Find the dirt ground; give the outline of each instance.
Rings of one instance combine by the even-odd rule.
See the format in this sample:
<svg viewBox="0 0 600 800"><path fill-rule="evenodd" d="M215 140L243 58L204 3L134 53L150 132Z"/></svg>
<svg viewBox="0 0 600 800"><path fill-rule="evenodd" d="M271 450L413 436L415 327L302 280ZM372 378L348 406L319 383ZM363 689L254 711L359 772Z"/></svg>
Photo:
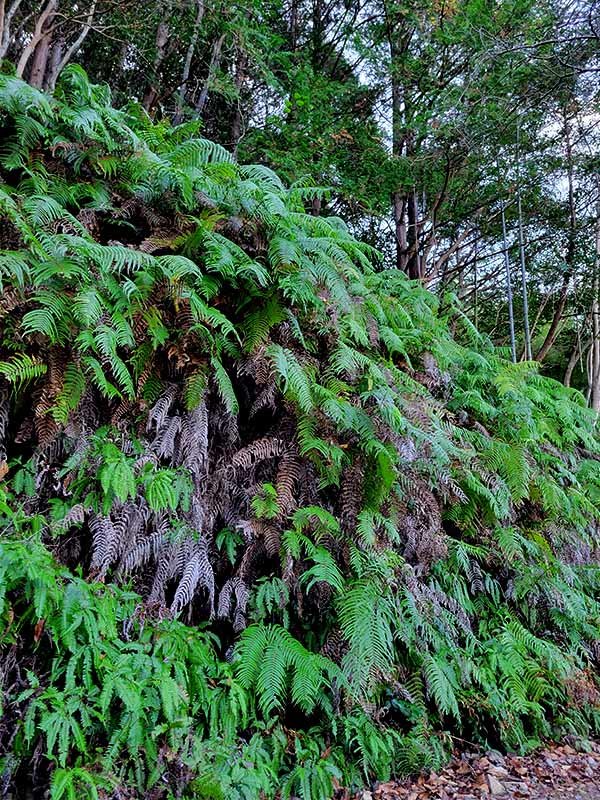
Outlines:
<svg viewBox="0 0 600 800"><path fill-rule="evenodd" d="M423 775L416 779L380 784L373 791L363 792L361 800L508 800L515 797L524 800L600 800L600 744L590 742L584 747L576 748L568 744L550 745L531 755L526 756L504 755L495 751L485 753L467 752L457 755L450 765L439 773Z"/></svg>

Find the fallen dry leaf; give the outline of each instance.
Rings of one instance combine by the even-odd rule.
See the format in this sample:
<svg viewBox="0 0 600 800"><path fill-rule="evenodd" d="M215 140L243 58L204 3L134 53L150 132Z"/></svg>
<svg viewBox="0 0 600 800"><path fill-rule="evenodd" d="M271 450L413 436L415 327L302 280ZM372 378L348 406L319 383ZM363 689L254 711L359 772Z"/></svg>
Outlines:
<svg viewBox="0 0 600 800"><path fill-rule="evenodd" d="M591 743L591 749L586 745L586 752L579 752L571 745L550 745L539 751L528 756L504 755L495 751L484 753L468 752L456 753L454 760L439 773L422 774L412 779L399 780L380 785L372 792L373 800L508 800L515 797L525 800L600 800L600 743Z"/></svg>
<svg viewBox="0 0 600 800"><path fill-rule="evenodd" d="M34 642L38 643L44 631L45 623L45 619L39 619L36 624L34 630Z"/></svg>

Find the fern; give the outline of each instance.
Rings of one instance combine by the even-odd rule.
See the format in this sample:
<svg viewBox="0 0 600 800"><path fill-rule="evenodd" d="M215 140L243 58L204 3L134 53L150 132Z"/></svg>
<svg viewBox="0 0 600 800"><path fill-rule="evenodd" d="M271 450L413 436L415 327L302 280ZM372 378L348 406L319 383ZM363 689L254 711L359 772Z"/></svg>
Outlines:
<svg viewBox="0 0 600 800"><path fill-rule="evenodd" d="M8 361L0 361L0 374L4 375L6 379L18 388L22 388L23 385L45 374L48 366L44 364L37 358L23 353L12 356Z"/></svg>
<svg viewBox="0 0 600 800"><path fill-rule="evenodd" d="M323 657L307 650L283 628L274 625L268 626L256 624L246 629L243 633L237 648L237 674L241 684L245 688L255 687L258 701L262 712L266 714L282 706L289 690L292 702L305 712L310 713L318 702L321 688L332 678L341 676L336 666Z"/></svg>
<svg viewBox="0 0 600 800"><path fill-rule="evenodd" d="M268 349L276 371L283 383L283 391L293 399L304 413L308 413L314 408L313 400L311 395L310 378L291 351L277 345L273 345Z"/></svg>
<svg viewBox="0 0 600 800"><path fill-rule="evenodd" d="M388 592L383 591L377 583L364 580L348 587L337 601L338 619L350 646L344 661L344 669L357 693L366 693L372 690L374 682L389 680L394 662L394 627L397 619L393 600Z"/></svg>
<svg viewBox="0 0 600 800"><path fill-rule="evenodd" d="M217 358L213 358L211 363L214 369L214 377L218 390L220 396L228 412L233 415L237 414L239 410L239 405L231 379L222 364Z"/></svg>
<svg viewBox="0 0 600 800"><path fill-rule="evenodd" d="M393 769L440 768L449 747L437 730L448 727L467 740L483 741L490 730L508 747L523 748L554 731L591 735L599 719L595 666L600 636L596 558L600 487L595 419L581 396L540 375L534 363L513 364L470 327L454 298L448 298L456 336L437 297L384 263L372 248L355 240L342 220L304 214L304 201L326 193L304 182L288 188L267 167L240 165L222 148L199 136L197 123L154 122L134 104L115 110L107 87L93 86L79 67L66 68L52 99L8 75L0 75L0 107L5 135L1 160L9 179L0 193L11 248L0 253L0 592L0 651L11 757L22 768L7 777L9 788L41 752L54 764L47 788L59 798L85 793L150 796L161 780L176 795L329 797L340 783L351 791L366 780L387 779ZM52 550L89 576L88 582L56 564L43 544L53 537Z"/></svg>

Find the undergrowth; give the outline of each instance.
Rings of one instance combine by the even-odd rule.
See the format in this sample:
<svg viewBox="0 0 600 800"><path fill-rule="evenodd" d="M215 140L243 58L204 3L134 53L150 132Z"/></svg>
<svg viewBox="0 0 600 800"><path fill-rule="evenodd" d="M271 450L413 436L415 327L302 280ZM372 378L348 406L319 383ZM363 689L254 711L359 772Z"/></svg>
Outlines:
<svg viewBox="0 0 600 800"><path fill-rule="evenodd" d="M600 493L600 447L582 395L540 375L534 363L512 364L470 325L453 296L440 301L397 271L383 269L376 252L352 238L341 220L304 214L305 204L325 190L303 184L286 188L267 167L237 165L226 151L201 137L195 124L154 123L135 105L115 111L106 88L90 85L81 68L67 68L52 98L7 75L0 76L0 320L0 570L1 794L50 790L50 798L326 798L394 774L441 766L457 738L524 751L546 737L593 735L600 719L597 669L600 650L597 549Z"/></svg>

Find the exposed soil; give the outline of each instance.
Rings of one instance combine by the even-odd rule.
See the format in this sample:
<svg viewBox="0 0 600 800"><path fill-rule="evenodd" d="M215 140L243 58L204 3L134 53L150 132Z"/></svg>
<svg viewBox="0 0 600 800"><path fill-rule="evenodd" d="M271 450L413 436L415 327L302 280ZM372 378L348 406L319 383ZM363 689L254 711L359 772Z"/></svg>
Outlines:
<svg viewBox="0 0 600 800"><path fill-rule="evenodd" d="M548 746L528 756L503 755L495 751L485 753L465 752L456 756L449 766L437 774L422 775L417 779L392 782L378 785L372 792L363 792L361 800L493 800L508 800L512 798L522 798L526 800L600 800L600 744L592 743L583 748L576 749L568 744Z"/></svg>

